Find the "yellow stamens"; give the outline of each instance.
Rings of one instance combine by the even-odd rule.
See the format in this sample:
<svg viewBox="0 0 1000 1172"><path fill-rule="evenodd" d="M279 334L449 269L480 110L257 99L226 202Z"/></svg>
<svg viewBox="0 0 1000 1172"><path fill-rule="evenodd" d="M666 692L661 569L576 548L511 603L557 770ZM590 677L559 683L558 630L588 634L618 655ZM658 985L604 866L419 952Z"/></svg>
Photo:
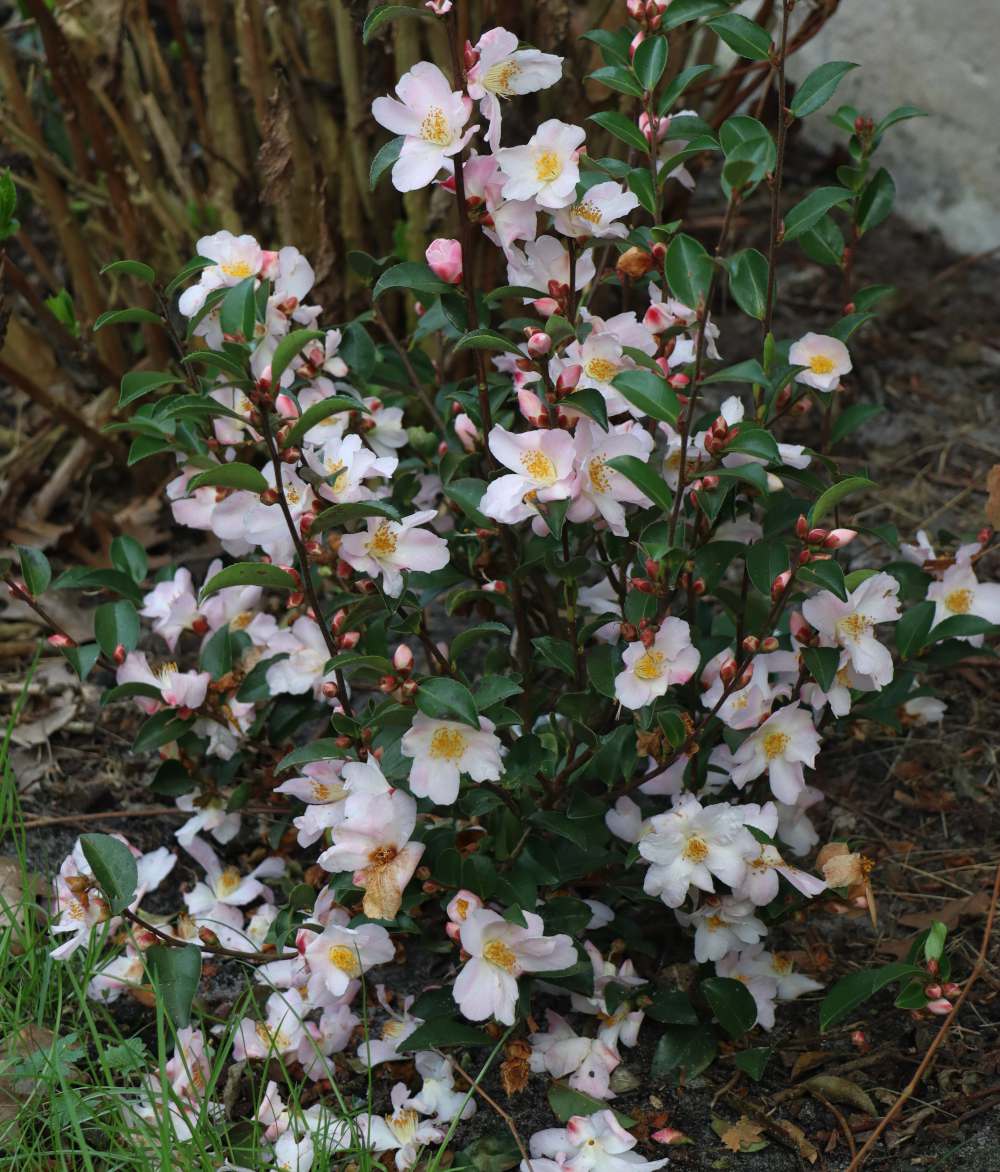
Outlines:
<svg viewBox="0 0 1000 1172"><path fill-rule="evenodd" d="M503 969L508 972L513 972L516 965L516 954L502 941L496 938L487 942L483 950L483 958L492 964Z"/></svg>
<svg viewBox="0 0 1000 1172"><path fill-rule="evenodd" d="M703 862L709 856L709 846L702 838L695 836L691 836L687 841L684 848L683 856L687 861L698 864Z"/></svg>
<svg viewBox="0 0 1000 1172"><path fill-rule="evenodd" d="M557 153L551 150L544 150L537 157L535 163L536 178L539 182L546 183L552 182L562 174L563 164Z"/></svg>
<svg viewBox="0 0 1000 1172"><path fill-rule="evenodd" d="M439 146L448 146L452 140L452 134L443 110L439 107L434 106L429 108L421 123L420 133L422 138Z"/></svg>
<svg viewBox="0 0 1000 1172"><path fill-rule="evenodd" d="M512 93L511 82L520 72L520 68L516 62L509 60L495 65L488 70L483 81L484 88L498 94L508 96Z"/></svg>
<svg viewBox="0 0 1000 1172"><path fill-rule="evenodd" d="M574 205L571 209L571 214L577 218L582 219L592 224L597 225L601 223L602 217L600 210L595 204L589 201L584 201Z"/></svg>
<svg viewBox="0 0 1000 1172"><path fill-rule="evenodd" d="M826 355L820 354L810 356L809 363L809 368L812 373L819 375L826 375L831 373L835 367L834 361Z"/></svg>
<svg viewBox="0 0 1000 1172"><path fill-rule="evenodd" d="M352 949L344 945L332 945L328 951L328 960L333 966L351 977L358 977L361 971L356 952Z"/></svg>
<svg viewBox="0 0 1000 1172"><path fill-rule="evenodd" d="M452 762L456 761L462 757L467 746L467 739L458 729L444 727L436 730L432 736L430 743L429 753L432 758Z"/></svg>
<svg viewBox="0 0 1000 1172"><path fill-rule="evenodd" d="M585 371L588 376L598 382L610 382L619 371L619 367L609 359L597 357L589 359L585 366Z"/></svg>
<svg viewBox="0 0 1000 1172"><path fill-rule="evenodd" d="M521 463L530 477L535 480L550 484L557 479L556 469L551 459L543 452L537 449L529 449L521 453Z"/></svg>
<svg viewBox="0 0 1000 1172"><path fill-rule="evenodd" d="M659 651L647 651L636 663L633 668L634 674L640 679L648 681L659 679L663 673L665 654Z"/></svg>
<svg viewBox="0 0 1000 1172"><path fill-rule="evenodd" d="M232 278L240 280L250 277L254 271L246 261L229 261L223 263L219 266L223 273Z"/></svg>
<svg viewBox="0 0 1000 1172"><path fill-rule="evenodd" d="M772 731L765 736L763 742L763 748L768 761L772 760L783 755L790 742L790 738L788 734L778 731Z"/></svg>
<svg viewBox="0 0 1000 1172"><path fill-rule="evenodd" d="M853 641L860 640L871 628L871 621L861 614L855 613L840 619L836 624L836 629L841 637Z"/></svg>
<svg viewBox="0 0 1000 1172"><path fill-rule="evenodd" d="M398 539L389 520L383 520L379 524L368 543L368 552L377 558L391 556L397 549Z"/></svg>
<svg viewBox="0 0 1000 1172"><path fill-rule="evenodd" d="M945 597L944 602L947 609L954 614L966 614L970 611L973 599L972 591L967 588L961 588L949 592Z"/></svg>
<svg viewBox="0 0 1000 1172"><path fill-rule="evenodd" d="M220 897L224 897L233 893L239 886L242 880L239 871L234 867L227 867L220 876L216 888L216 894Z"/></svg>
<svg viewBox="0 0 1000 1172"><path fill-rule="evenodd" d="M599 457L595 457L588 463L588 474L590 482L594 490L599 493L609 493L611 485L611 481L605 461Z"/></svg>

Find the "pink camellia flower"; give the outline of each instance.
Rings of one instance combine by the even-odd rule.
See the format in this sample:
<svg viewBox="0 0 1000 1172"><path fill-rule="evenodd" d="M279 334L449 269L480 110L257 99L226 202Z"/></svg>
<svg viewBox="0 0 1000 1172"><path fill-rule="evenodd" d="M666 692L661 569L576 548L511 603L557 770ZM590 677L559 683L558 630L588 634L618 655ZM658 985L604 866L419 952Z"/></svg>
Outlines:
<svg viewBox="0 0 1000 1172"><path fill-rule="evenodd" d="M124 661L117 669L116 680L119 685L127 683L144 683L160 691L163 706L196 710L204 703L211 678L210 673L193 671L181 672L174 663L168 663L155 670L150 667L144 652L134 651L128 653ZM135 700L139 707L148 714L157 711L161 704L151 697L137 696Z"/></svg>
<svg viewBox="0 0 1000 1172"><path fill-rule="evenodd" d="M734 888L742 881L746 871L746 856L754 851L756 841L747 829L741 809L723 804L703 806L693 794L681 794L670 812L654 816L640 828L638 840L639 854L650 863L644 881L646 894L659 896L668 907L677 908L683 903L691 886L710 894L714 893L714 877Z"/></svg>
<svg viewBox="0 0 1000 1172"><path fill-rule="evenodd" d="M841 376L851 371L852 364L849 352L845 344L834 337L809 332L789 348L789 363L807 368L797 374L796 381L824 392L836 390Z"/></svg>
<svg viewBox="0 0 1000 1172"><path fill-rule="evenodd" d="M500 463L511 470L511 474L500 477L489 484L479 507L484 514L506 524L514 524L537 515L537 503L566 499L572 495L574 446L573 438L566 431L550 430L512 433L497 425L490 432L488 442L489 449Z"/></svg>
<svg viewBox="0 0 1000 1172"><path fill-rule="evenodd" d="M416 797L429 797L437 805L450 805L458 798L461 773L465 773L475 781L499 780L502 771L501 742L495 734L493 723L484 717L479 718L479 730L460 722L432 718L418 712L414 716L412 725L402 738L399 748L403 755L413 759L409 777L409 788Z"/></svg>
<svg viewBox="0 0 1000 1172"><path fill-rule="evenodd" d="M638 199L633 193L623 190L620 184L613 180L590 187L580 201L558 209L554 218L554 226L562 235L577 238L593 237L598 239L625 238L628 230L622 219L638 206Z"/></svg>
<svg viewBox="0 0 1000 1172"><path fill-rule="evenodd" d="M532 1048L529 1067L536 1073L547 1073L554 1078L562 1079L569 1075L568 1086L598 1099L608 1099L616 1097L609 1084L611 1074L621 1061L621 1057L615 1049L599 1039L577 1035L565 1018L550 1009L547 1013L548 1032L530 1034L528 1040Z"/></svg>
<svg viewBox="0 0 1000 1172"><path fill-rule="evenodd" d="M501 169L508 178L504 186L504 198L515 200L535 199L542 208L557 209L572 204L579 179L578 155L587 137L583 128L550 118L541 124L525 146L499 149L496 154Z"/></svg>
<svg viewBox="0 0 1000 1172"><path fill-rule="evenodd" d="M395 134L406 137L392 172L392 184L400 191L411 191L427 186L443 168L449 165L447 161L462 150L476 130L475 125L462 133L472 111L472 100L458 91L453 91L446 77L436 65L422 60L402 77L395 88L398 98L378 97L373 104L372 113L375 120Z"/></svg>
<svg viewBox="0 0 1000 1172"><path fill-rule="evenodd" d="M648 647L641 641L630 643L623 654L624 669L615 679L615 697L624 707L634 710L640 709L665 693L671 685L687 683L698 667L699 653L692 644L689 625L686 621L670 616L661 625L653 641Z"/></svg>
<svg viewBox="0 0 1000 1172"><path fill-rule="evenodd" d="M424 6L432 11L435 15L442 16L450 12L453 6L452 0L425 0Z"/></svg>
<svg viewBox="0 0 1000 1172"><path fill-rule="evenodd" d="M463 1016L472 1021L483 1021L491 1016L504 1025L514 1025L518 990L517 979L522 973L556 971L573 966L578 956L569 935L546 936L542 917L530 912L523 912L526 927L508 921L492 910L482 908L469 912L460 929L462 947L470 956L453 984L453 995Z"/></svg>
<svg viewBox="0 0 1000 1172"><path fill-rule="evenodd" d="M467 72L467 87L470 97L480 102L480 112L488 120L487 141L492 152L499 150L501 129L501 99L533 92L547 88L561 79L562 58L533 49L518 50L518 36L499 26L484 33L473 49L475 64Z"/></svg>
<svg viewBox="0 0 1000 1172"><path fill-rule="evenodd" d="M544 235L535 240L527 240L522 249L515 246L506 250L508 265L508 279L511 284L546 292L552 285L568 287L570 275L569 254L565 245L554 236ZM576 259L575 288L577 292L586 287L597 274L591 249ZM533 299L529 297L525 301L530 301L542 313L539 302L552 301L552 297ZM550 313L556 311L550 306L545 306Z"/></svg>
<svg viewBox="0 0 1000 1172"><path fill-rule="evenodd" d="M143 598L143 607L138 613L144 617L153 619L153 630L163 638L172 653L183 630L190 630L200 615L190 570L181 566L172 577L161 581Z"/></svg>
<svg viewBox="0 0 1000 1172"><path fill-rule="evenodd" d="M899 580L886 573L880 573L867 578L843 601L828 591L823 591L803 602L802 613L805 620L820 633L822 645L842 647L848 661L855 672L869 677L877 690L891 682L893 675L893 661L891 653L875 636L874 629L879 623L896 621L901 613L898 598Z"/></svg>
<svg viewBox="0 0 1000 1172"><path fill-rule="evenodd" d="M431 572L441 569L450 562L447 542L433 533L419 527L433 520L436 515L435 510L425 510L412 514L398 522L376 517L368 518L366 531L345 535L342 540L339 551L341 557L356 570L372 577L382 575L384 592L391 597L398 597L403 587L402 571L409 570Z"/></svg>
<svg viewBox="0 0 1000 1172"><path fill-rule="evenodd" d="M778 800L787 804L794 804L805 785L803 766L813 767L820 745L820 738L809 712L796 703L780 708L744 740L734 754L731 779L738 789L767 770L772 793Z"/></svg>
<svg viewBox="0 0 1000 1172"><path fill-rule="evenodd" d="M344 804L343 818L332 828L333 844L318 857L319 865L331 872L353 871L353 883L365 890L363 905L364 914L372 919L391 920L398 914L404 889L412 877L424 850L423 844L409 841L416 824L416 800L401 789L380 794L360 793L349 795Z"/></svg>
<svg viewBox="0 0 1000 1172"><path fill-rule="evenodd" d="M362 924L354 930L332 922L305 947L304 954L309 970L308 999L315 1002L325 991L339 998L347 991L353 981L373 966L390 962L395 954L395 948L385 927L375 924Z"/></svg>
<svg viewBox="0 0 1000 1172"><path fill-rule="evenodd" d="M927 599L935 603L934 624L938 624L953 616L970 615L981 618L992 624L1000 623L1000 583L983 583L978 580L969 560L959 560L945 571L940 580L932 583L928 589ZM981 646L984 639L983 633L966 637L972 646Z"/></svg>
<svg viewBox="0 0 1000 1172"><path fill-rule="evenodd" d="M181 295L178 302L178 311L186 317L192 317L202 308L209 294L215 290L235 285L249 277L257 276L260 272L266 256L255 239L250 235L235 236L227 230L221 230L212 235L200 238L196 244L196 254L214 262L200 271L198 283L188 288Z"/></svg>
<svg viewBox="0 0 1000 1172"><path fill-rule="evenodd" d="M269 656L284 654L284 658L271 664L266 671L267 685L272 695L285 694L299 695L312 691L317 699L321 698L323 683L335 679L335 672L326 672L325 666L330 656L322 631L314 619L304 615L295 620L291 627L279 629L268 643L265 654Z"/></svg>
<svg viewBox="0 0 1000 1172"><path fill-rule="evenodd" d="M459 942L461 928L470 913L484 906L483 901L478 895L466 889L460 889L446 905L446 913L449 922L445 926L447 935L455 942Z"/></svg>
<svg viewBox="0 0 1000 1172"><path fill-rule="evenodd" d="M603 518L614 535L627 536L624 505L630 504L642 507L650 503L643 493L621 474L608 465L608 460L619 456L628 455L643 461L648 460L653 448L653 440L646 431L628 424L605 431L588 420L582 418L575 429L576 475L572 503L567 513L567 521L582 522Z"/></svg>
<svg viewBox="0 0 1000 1172"><path fill-rule="evenodd" d="M463 271L462 249L459 240L448 238L437 238L425 250L425 258L433 273L441 280L449 284L457 284L461 282Z"/></svg>
<svg viewBox="0 0 1000 1172"><path fill-rule="evenodd" d="M376 987L376 997L389 1019L383 1024L380 1038L369 1037L358 1047L357 1056L369 1069L386 1062L401 1060L404 1056L399 1053L398 1047L422 1024L424 1019L412 1016L409 1011L415 999L412 995L405 997L402 1002L402 1013L397 1012L392 1009L387 998L385 985L379 983Z"/></svg>
<svg viewBox="0 0 1000 1172"><path fill-rule="evenodd" d="M532 1135L529 1145L531 1160L521 1162L520 1172L655 1172L670 1162L667 1158L645 1162L634 1150L637 1140L622 1127L613 1111L605 1109L588 1116L573 1116L565 1128L544 1129Z"/></svg>
<svg viewBox="0 0 1000 1172"><path fill-rule="evenodd" d="M454 421L455 434L466 452L474 452L480 437L478 429L470 417L464 412L458 415Z"/></svg>
<svg viewBox="0 0 1000 1172"><path fill-rule="evenodd" d="M232 866L224 867L216 852L203 840L196 837L191 842L183 844L184 850L201 865L205 872L205 880L197 882L190 892L185 893L184 898L188 911L193 917L210 916L219 904L241 908L259 898L273 903L274 895L270 888L261 882L261 878L278 878L285 874L285 860L276 857L266 858L245 876Z"/></svg>

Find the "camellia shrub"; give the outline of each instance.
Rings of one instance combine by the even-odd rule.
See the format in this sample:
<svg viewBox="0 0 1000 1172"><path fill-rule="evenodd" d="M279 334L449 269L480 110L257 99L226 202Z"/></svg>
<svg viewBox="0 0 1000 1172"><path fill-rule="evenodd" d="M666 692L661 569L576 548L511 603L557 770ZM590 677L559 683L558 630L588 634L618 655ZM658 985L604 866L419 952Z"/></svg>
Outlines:
<svg viewBox="0 0 1000 1172"><path fill-rule="evenodd" d="M824 107L851 63L824 64L790 93L784 71L792 2L772 34L719 2L629 3L630 29L590 34L606 61L594 76L623 98L584 127L549 118L523 143L506 140L504 108L561 81L561 60L496 27L463 46L448 0L429 6L449 30L451 62L415 64L371 111L392 136L372 163L372 178L406 191L437 185L452 208L454 236L434 240L423 261L352 254L351 265L371 286L371 310L333 329L310 299L309 252L220 231L199 241L197 257L166 285L139 259L111 266L152 286L161 312L125 307L106 320L162 327L178 353L169 370L134 369L122 381L120 430L132 435L131 463L168 453L178 464L165 492L177 525L208 536L224 556L150 572L141 542L116 538L107 570L69 569L53 582L46 558L25 548L11 589L46 615L47 589L98 592L93 643L50 637L81 675L104 671L106 703L133 703L145 715L133 748L162 757L151 786L188 814L176 843L204 875L170 917L146 915L140 904L177 862L166 847L142 855L116 836L84 835L56 880L56 957L99 942L109 954L88 992L104 1002L151 980L180 1031L167 1089L153 1078L136 1101L136 1115L189 1131L211 1048L190 1020L203 954L246 960L265 989L265 1009L234 1027L234 1059L279 1058L298 1078L338 1082L336 1056L348 1051L369 1068L414 1053L422 1087L395 1086L389 1115L288 1111L272 1083L258 1119L281 1167L307 1168L316 1144L393 1151L400 1169L475 1109L473 1081L455 1055L503 1044L502 1085L513 1094L533 1071L553 1077L552 1107L567 1128L536 1133L523 1157L539 1168L646 1167L606 1102L624 1049L656 1030L653 1077L695 1076L715 1058L720 1027L747 1073L758 1078L769 1051L740 1040L775 1023L776 1004L822 987L779 952L783 920L813 916L829 898L866 901L868 861L835 843L814 859L821 750L857 717L892 725L943 720L944 706L920 678L979 647L1000 621L1000 586L978 581L975 567L988 533L947 552L838 523L842 501L874 487L865 476L840 477L834 453L878 408L843 402L853 370L849 344L889 287L851 288L854 251L891 210L893 182L872 156L903 108L876 122L848 106L835 113L852 162L785 211L780 200L788 127ZM682 105L702 66L670 72L670 36L703 20L736 53L773 71L777 132L747 110L716 130ZM845 980L823 1002L824 1026L893 980L907 1009L947 1013L954 992L938 926L900 964ZM793 245L843 272L850 300L841 316L793 339L774 333L777 257ZM711 247L660 214L668 192L696 172L725 199L721 230ZM269 814L270 844L243 873L221 857L248 818ZM733 355L712 314L725 292L758 337L750 355ZM738 246L737 222L763 218L769 251ZM665 958L696 965L686 989L657 980ZM396 17L427 13L379 8L366 31Z"/></svg>

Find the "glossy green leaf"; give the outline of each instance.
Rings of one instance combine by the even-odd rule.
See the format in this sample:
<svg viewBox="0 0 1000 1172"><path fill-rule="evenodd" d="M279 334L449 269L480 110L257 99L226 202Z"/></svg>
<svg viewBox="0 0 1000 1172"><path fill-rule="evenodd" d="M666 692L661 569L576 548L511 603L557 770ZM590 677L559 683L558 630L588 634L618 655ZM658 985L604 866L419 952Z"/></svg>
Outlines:
<svg viewBox="0 0 1000 1172"><path fill-rule="evenodd" d="M187 489L189 494L202 487L211 486L219 486L259 493L266 491L269 487L268 481L255 467L238 461L234 461L198 473L188 482Z"/></svg>
<svg viewBox="0 0 1000 1172"><path fill-rule="evenodd" d="M405 141L405 136L399 135L391 139L380 148L372 160L369 175L369 182L370 190L374 191L385 172L394 166L399 157L403 145Z"/></svg>
<svg viewBox="0 0 1000 1172"><path fill-rule="evenodd" d="M221 589L233 586L257 586L268 588L299 591L299 584L289 573L277 566L263 563L237 563L223 569L212 577L203 587L198 600L203 601Z"/></svg>
<svg viewBox="0 0 1000 1172"><path fill-rule="evenodd" d="M756 249L748 248L737 253L727 260L726 265L729 272L731 293L738 306L748 315L758 320L763 320L766 313L768 276L768 259Z"/></svg>
<svg viewBox="0 0 1000 1172"><path fill-rule="evenodd" d="M138 872L135 858L127 846L117 838L104 833L90 833L79 836L81 848L94 877L106 899L112 915L119 915L133 900L138 884Z"/></svg>
<svg viewBox="0 0 1000 1172"><path fill-rule="evenodd" d="M281 377L289 365L306 345L311 342L324 340L325 335L323 331L312 329L298 329L292 331L280 340L275 348L270 363L271 372L270 376L272 386L277 387L280 383Z"/></svg>
<svg viewBox="0 0 1000 1172"><path fill-rule="evenodd" d="M374 287L372 296L375 301L389 290L402 289L416 294L431 295L449 292L454 287L437 278L426 263L419 262L402 262L385 271L378 279Z"/></svg>
<svg viewBox="0 0 1000 1172"><path fill-rule="evenodd" d="M100 270L101 276L109 274L129 276L148 284L153 284L156 276L154 269L149 265L139 261L128 259L120 259L106 265Z"/></svg>
<svg viewBox="0 0 1000 1172"><path fill-rule="evenodd" d="M433 18L433 13L421 6L391 4L378 6L370 12L364 22L362 29L362 43L366 46L377 30L386 24L401 18Z"/></svg>
<svg viewBox="0 0 1000 1172"><path fill-rule="evenodd" d="M644 493L647 497L666 514L671 510L673 503L673 496L668 486L650 465L633 456L618 456L607 461L607 465L621 474Z"/></svg>
<svg viewBox="0 0 1000 1172"><path fill-rule="evenodd" d="M132 307L124 309L104 311L94 322L92 329L95 333L107 325L131 324L153 324L161 326L165 325L164 319L160 315L141 307Z"/></svg>
<svg viewBox="0 0 1000 1172"><path fill-rule="evenodd" d="M720 977L710 977L700 982L700 988L721 1026L734 1040L738 1040L753 1027L757 1020L756 1004L745 984L738 980Z"/></svg>
<svg viewBox="0 0 1000 1172"><path fill-rule="evenodd" d="M814 504L810 512L809 518L811 526L815 526L845 498L849 495L866 489L875 487L875 483L866 477L855 476L846 478L824 491Z"/></svg>
<svg viewBox="0 0 1000 1172"><path fill-rule="evenodd" d="M433 677L423 681L416 692L415 699L417 707L426 715L435 719L458 720L478 729L479 725L476 703L470 690L457 681L446 677Z"/></svg>
<svg viewBox="0 0 1000 1172"><path fill-rule="evenodd" d="M137 646L140 632L139 616L133 604L126 600L104 603L96 609L94 616L94 628L96 641L107 656L113 657L119 645L123 646L126 651L132 651Z"/></svg>
<svg viewBox="0 0 1000 1172"><path fill-rule="evenodd" d="M915 976L926 976L926 971L910 963L896 962L874 970L866 970L850 974L837 982L830 990L821 1003L819 1017L821 1031L825 1031L889 984Z"/></svg>
<svg viewBox="0 0 1000 1172"><path fill-rule="evenodd" d="M754 60L763 61L768 60L772 49L771 39L767 31L748 18L736 13L729 13L709 21L708 26L738 55Z"/></svg>
<svg viewBox="0 0 1000 1172"><path fill-rule="evenodd" d="M713 262L703 245L692 237L681 233L676 236L668 247L665 263L665 271L670 290L687 307L696 310L704 306L713 271Z"/></svg>
<svg viewBox="0 0 1000 1172"><path fill-rule="evenodd" d="M668 41L663 35L649 35L636 48L633 58L632 66L639 81L645 91L652 92L660 80L666 67L668 55Z"/></svg>
<svg viewBox="0 0 1000 1172"><path fill-rule="evenodd" d="M192 1005L199 986L202 964L201 952L197 946L189 944L178 947L156 944L146 949L143 954L150 980L165 1011L175 1028L182 1029L190 1026Z"/></svg>
<svg viewBox="0 0 1000 1172"><path fill-rule="evenodd" d="M852 194L847 188L830 186L815 189L787 213L784 218L784 242L791 242L815 226L831 209L852 199Z"/></svg>
<svg viewBox="0 0 1000 1172"><path fill-rule="evenodd" d="M822 107L833 95L844 76L854 69L859 68L857 64L846 61L831 61L821 65L810 73L797 88L789 106L791 113L798 118L806 117Z"/></svg>
<svg viewBox="0 0 1000 1172"><path fill-rule="evenodd" d="M650 146L634 121L616 111L602 111L589 116L588 120L595 123L629 146L638 151L644 156L650 153Z"/></svg>
<svg viewBox="0 0 1000 1172"><path fill-rule="evenodd" d="M249 343L254 338L256 317L256 277L249 276L227 290L220 304L220 326L224 334Z"/></svg>
<svg viewBox="0 0 1000 1172"><path fill-rule="evenodd" d="M892 211L896 190L890 173L884 168L880 168L864 188L858 203L856 223L861 235L882 223Z"/></svg>
<svg viewBox="0 0 1000 1172"><path fill-rule="evenodd" d="M680 404L673 389L661 375L645 370L630 370L620 374L613 379L612 386L627 400L650 418L673 425L677 422L680 409Z"/></svg>
<svg viewBox="0 0 1000 1172"><path fill-rule="evenodd" d="M125 406L153 390L182 382L180 378L167 372L159 371L132 371L125 374L121 381L119 407Z"/></svg>
<svg viewBox="0 0 1000 1172"><path fill-rule="evenodd" d="M20 565L21 575L28 592L34 598L38 598L48 587L52 578L52 572L48 559L41 550L28 546L16 545L15 549Z"/></svg>

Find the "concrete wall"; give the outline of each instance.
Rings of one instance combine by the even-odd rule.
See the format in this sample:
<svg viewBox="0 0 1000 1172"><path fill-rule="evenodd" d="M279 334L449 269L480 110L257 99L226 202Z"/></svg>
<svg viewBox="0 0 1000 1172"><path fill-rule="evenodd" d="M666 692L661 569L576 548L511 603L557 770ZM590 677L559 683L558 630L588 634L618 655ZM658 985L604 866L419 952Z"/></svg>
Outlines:
<svg viewBox="0 0 1000 1172"><path fill-rule="evenodd" d="M898 105L913 104L932 116L899 124L888 132L876 158L892 172L897 188L896 208L917 225L937 227L957 250L975 253L1000 244L1000 0L842 0L840 9L815 40L795 57L791 75L800 80L815 66L829 60L850 60L862 66L845 77L829 106L811 116L806 134L824 146L838 134L825 118L841 104L851 104L877 119Z"/></svg>

